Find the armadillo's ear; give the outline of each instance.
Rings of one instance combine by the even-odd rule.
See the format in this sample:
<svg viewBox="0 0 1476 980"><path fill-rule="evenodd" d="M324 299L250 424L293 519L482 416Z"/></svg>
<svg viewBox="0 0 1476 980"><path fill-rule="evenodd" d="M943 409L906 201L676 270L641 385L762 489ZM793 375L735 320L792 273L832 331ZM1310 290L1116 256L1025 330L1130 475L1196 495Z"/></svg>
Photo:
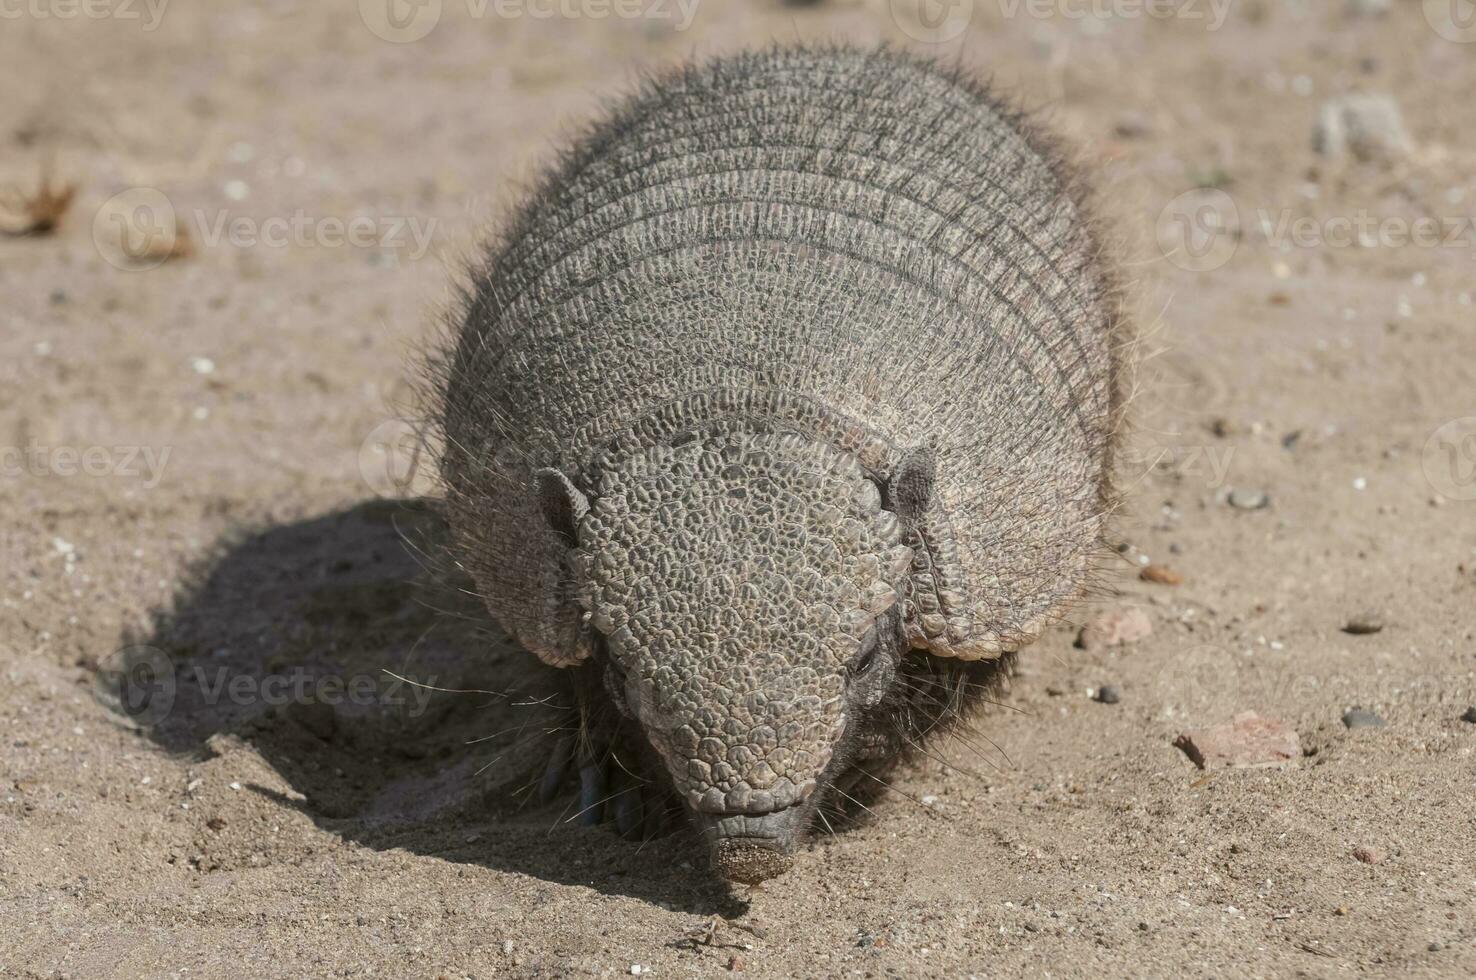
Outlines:
<svg viewBox="0 0 1476 980"><path fill-rule="evenodd" d="M534 472L541 510L549 525L564 538L570 547L577 546L577 526L590 509L587 498L561 471L551 468L543 468Z"/></svg>
<svg viewBox="0 0 1476 980"><path fill-rule="evenodd" d="M541 558L539 579L545 598L536 631L531 635L519 635L526 645L544 662L555 667L573 667L585 661L593 654L595 638L588 616L573 600L569 592L569 551L554 549ZM579 523L589 510L588 500L566 475L556 469L544 468L534 472L539 507L546 521L568 550L577 547L577 534Z"/></svg>
<svg viewBox="0 0 1476 980"><path fill-rule="evenodd" d="M936 454L930 448L914 448L903 453L893 466L884 488L885 505L903 521L906 545L913 550L912 564L908 573L903 609L904 632L910 645L942 657L966 660L991 659L1000 656L1001 648L996 637L978 624L971 589L964 575L943 490L938 486Z"/></svg>
<svg viewBox="0 0 1476 980"><path fill-rule="evenodd" d="M900 458L887 481L885 488L885 507L908 522L916 522L927 511L932 499L936 477L936 459L932 450L924 447L909 450Z"/></svg>

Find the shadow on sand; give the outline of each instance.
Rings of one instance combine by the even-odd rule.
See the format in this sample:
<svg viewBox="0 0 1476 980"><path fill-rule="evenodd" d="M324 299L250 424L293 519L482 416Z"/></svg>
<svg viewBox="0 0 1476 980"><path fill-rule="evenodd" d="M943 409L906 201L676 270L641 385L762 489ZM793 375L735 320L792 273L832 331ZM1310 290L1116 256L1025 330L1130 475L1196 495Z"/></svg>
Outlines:
<svg viewBox="0 0 1476 980"><path fill-rule="evenodd" d="M425 557L445 553L446 529L432 502L373 501L301 522L273 527L224 546L179 588L172 609L156 614L150 633L129 639L173 670L173 701L148 732L171 752L207 757L212 736L229 733L246 741L305 799L294 801L260 787L256 790L303 810L323 829L374 849L394 848L634 897L692 914L740 914L745 904L710 876L697 841L683 834L644 846L621 840L608 828L582 828L571 822L573 785L553 803L541 806L528 791L569 702L559 672L543 667L493 623L463 583ZM395 675L443 690L434 691L395 679Z"/></svg>

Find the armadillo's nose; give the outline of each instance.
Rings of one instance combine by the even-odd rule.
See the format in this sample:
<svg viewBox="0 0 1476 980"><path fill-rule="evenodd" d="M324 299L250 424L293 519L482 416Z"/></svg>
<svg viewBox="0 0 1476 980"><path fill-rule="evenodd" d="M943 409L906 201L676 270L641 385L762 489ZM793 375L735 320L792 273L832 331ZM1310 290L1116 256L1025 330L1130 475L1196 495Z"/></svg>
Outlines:
<svg viewBox="0 0 1476 980"><path fill-rule="evenodd" d="M700 813L704 835L711 847L714 871L724 879L741 884L754 885L778 876L790 868L796 844L804 835L806 823L804 806L793 806L763 814Z"/></svg>
<svg viewBox="0 0 1476 980"><path fill-rule="evenodd" d="M750 838L730 838L718 842L713 854L713 867L715 872L726 880L747 885L755 885L785 873L792 864L792 856L763 840Z"/></svg>

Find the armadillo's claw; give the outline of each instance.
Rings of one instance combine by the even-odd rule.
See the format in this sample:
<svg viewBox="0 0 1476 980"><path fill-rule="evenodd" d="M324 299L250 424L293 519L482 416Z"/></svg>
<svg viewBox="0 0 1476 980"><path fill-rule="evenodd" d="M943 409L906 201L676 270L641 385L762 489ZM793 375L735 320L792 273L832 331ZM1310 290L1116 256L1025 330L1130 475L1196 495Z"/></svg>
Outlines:
<svg viewBox="0 0 1476 980"><path fill-rule="evenodd" d="M560 795L573 769L579 773L579 791L574 801L565 807L558 820L564 823L590 827L608 823L623 839L640 842L662 836L671 830L671 807L667 792L647 777L636 752L622 746L619 741L608 741L585 733L564 735L554 744L537 782L538 800L545 805Z"/></svg>
<svg viewBox="0 0 1476 980"><path fill-rule="evenodd" d="M644 808L644 817L641 835L644 840L649 840L665 835L669 828L668 810L664 800L656 796Z"/></svg>
<svg viewBox="0 0 1476 980"><path fill-rule="evenodd" d="M605 787L606 783L603 762L593 761L581 766L580 773L579 823L583 826L595 826L600 822L605 798Z"/></svg>
<svg viewBox="0 0 1476 980"><path fill-rule="evenodd" d="M644 812L641 784L622 770L617 776L618 789L612 799L616 829L621 836L627 839L637 839L640 835Z"/></svg>
<svg viewBox="0 0 1476 980"><path fill-rule="evenodd" d="M539 801L545 804L549 802L557 795L571 760L574 743L574 736L565 736L558 740L549 758L540 782L539 793Z"/></svg>

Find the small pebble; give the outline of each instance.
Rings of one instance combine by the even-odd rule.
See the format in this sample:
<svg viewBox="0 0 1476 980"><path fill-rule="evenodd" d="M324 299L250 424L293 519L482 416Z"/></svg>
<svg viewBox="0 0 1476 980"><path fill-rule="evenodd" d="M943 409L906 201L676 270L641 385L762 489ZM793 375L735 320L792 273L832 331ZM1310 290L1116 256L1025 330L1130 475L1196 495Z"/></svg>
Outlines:
<svg viewBox="0 0 1476 980"><path fill-rule="evenodd" d="M1243 489L1236 488L1231 490L1227 498L1228 503L1234 508L1244 510L1255 510L1267 508L1270 503L1270 498L1264 491Z"/></svg>
<svg viewBox="0 0 1476 980"><path fill-rule="evenodd" d="M1405 129L1398 103L1390 96L1377 94L1356 94L1333 99L1322 105L1314 130L1313 143L1315 151L1324 157L1337 158L1349 155L1362 162L1399 160L1412 153L1412 143Z"/></svg>
<svg viewBox="0 0 1476 980"><path fill-rule="evenodd" d="M1344 713L1341 719L1348 729L1372 728L1385 727L1386 721L1374 713L1361 708L1354 708Z"/></svg>
<svg viewBox="0 0 1476 980"><path fill-rule="evenodd" d="M1140 139L1151 135L1153 131L1152 122L1146 114L1139 112L1129 112L1118 119L1114 128L1115 135L1123 139Z"/></svg>
<svg viewBox="0 0 1476 980"><path fill-rule="evenodd" d="M1378 633L1384 628L1383 618L1374 613L1364 613L1351 617L1342 628L1344 632L1353 635L1366 635Z"/></svg>
<svg viewBox="0 0 1476 980"><path fill-rule="evenodd" d="M1102 685L1096 692L1094 700L1104 704L1117 704L1120 700L1120 692L1115 686L1109 685Z"/></svg>
<svg viewBox="0 0 1476 980"><path fill-rule="evenodd" d="M1462 720L1468 723L1476 724L1476 706L1471 706L1465 711L1461 717Z"/></svg>
<svg viewBox="0 0 1476 980"><path fill-rule="evenodd" d="M1353 848L1352 854L1358 860L1366 864L1375 865L1385 860L1386 854L1382 849L1373 846L1359 845Z"/></svg>
<svg viewBox="0 0 1476 980"><path fill-rule="evenodd" d="M1427 946L1428 951L1433 952L1442 952L1443 946L1440 942L1432 941Z"/></svg>
<svg viewBox="0 0 1476 980"><path fill-rule="evenodd" d="M1149 564L1141 569L1139 578L1152 583L1175 586L1182 584L1183 578L1181 574L1166 566L1155 564Z"/></svg>

